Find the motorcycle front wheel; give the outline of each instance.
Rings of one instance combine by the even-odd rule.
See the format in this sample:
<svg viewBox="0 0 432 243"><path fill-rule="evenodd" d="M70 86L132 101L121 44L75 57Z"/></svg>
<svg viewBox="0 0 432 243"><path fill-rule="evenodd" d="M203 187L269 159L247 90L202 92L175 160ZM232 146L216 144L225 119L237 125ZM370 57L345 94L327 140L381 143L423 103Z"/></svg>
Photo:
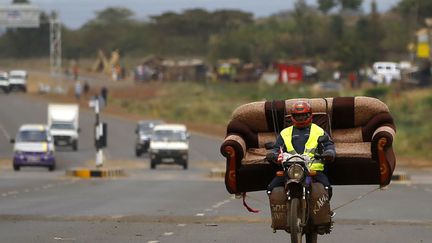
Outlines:
<svg viewBox="0 0 432 243"><path fill-rule="evenodd" d="M317 233L315 232L311 232L313 233L307 233L306 236L306 243L317 243Z"/></svg>
<svg viewBox="0 0 432 243"><path fill-rule="evenodd" d="M291 200L290 217L290 227L291 243L301 243L302 241L302 234L301 217L301 213L299 213L301 207L299 202L300 202L298 198L294 198Z"/></svg>

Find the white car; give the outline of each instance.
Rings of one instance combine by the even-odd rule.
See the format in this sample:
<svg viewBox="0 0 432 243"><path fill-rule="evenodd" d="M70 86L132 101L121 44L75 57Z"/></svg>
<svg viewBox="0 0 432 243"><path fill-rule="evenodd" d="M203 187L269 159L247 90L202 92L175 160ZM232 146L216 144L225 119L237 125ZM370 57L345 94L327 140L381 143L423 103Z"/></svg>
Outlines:
<svg viewBox="0 0 432 243"><path fill-rule="evenodd" d="M13 90L14 88L24 91L22 92L27 92L27 80L28 76L27 71L23 70L11 70L9 73L9 77L10 89Z"/></svg>
<svg viewBox="0 0 432 243"><path fill-rule="evenodd" d="M149 146L150 168L155 169L157 164L164 163L168 163L177 164L183 166L183 170L188 168L189 137L186 126L181 124L163 124L161 125L156 125L153 129L153 131Z"/></svg>
<svg viewBox="0 0 432 243"><path fill-rule="evenodd" d="M1 72L0 70L0 87L3 91L3 92L7 94L8 93L10 92L10 87L8 73L6 72Z"/></svg>

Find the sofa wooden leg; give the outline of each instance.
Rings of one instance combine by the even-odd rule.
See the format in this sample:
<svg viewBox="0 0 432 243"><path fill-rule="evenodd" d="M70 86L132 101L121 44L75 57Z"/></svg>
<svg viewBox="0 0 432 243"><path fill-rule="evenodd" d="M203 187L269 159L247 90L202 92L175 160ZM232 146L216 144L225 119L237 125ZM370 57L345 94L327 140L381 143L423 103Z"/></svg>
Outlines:
<svg viewBox="0 0 432 243"><path fill-rule="evenodd" d="M387 143L387 139L385 138L380 138L378 141L377 145L378 147L378 157L380 168L380 185L383 186L387 185L389 183L390 177L390 170L388 162L385 155L385 149L384 151L385 146Z"/></svg>
<svg viewBox="0 0 432 243"><path fill-rule="evenodd" d="M237 184L236 165L236 154L234 148L231 146L226 146L225 149L226 153L229 156L227 162L228 164L225 178L226 184L229 188L230 193L236 193L237 191Z"/></svg>

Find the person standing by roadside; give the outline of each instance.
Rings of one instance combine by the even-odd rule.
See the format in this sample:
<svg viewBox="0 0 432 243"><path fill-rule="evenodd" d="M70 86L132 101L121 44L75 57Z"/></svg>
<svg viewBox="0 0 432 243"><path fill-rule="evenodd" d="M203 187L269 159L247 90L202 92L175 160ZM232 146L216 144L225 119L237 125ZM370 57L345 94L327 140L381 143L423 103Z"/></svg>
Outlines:
<svg viewBox="0 0 432 243"><path fill-rule="evenodd" d="M75 83L75 97L78 102L80 99L81 94L82 90L81 84L79 80L78 79Z"/></svg>

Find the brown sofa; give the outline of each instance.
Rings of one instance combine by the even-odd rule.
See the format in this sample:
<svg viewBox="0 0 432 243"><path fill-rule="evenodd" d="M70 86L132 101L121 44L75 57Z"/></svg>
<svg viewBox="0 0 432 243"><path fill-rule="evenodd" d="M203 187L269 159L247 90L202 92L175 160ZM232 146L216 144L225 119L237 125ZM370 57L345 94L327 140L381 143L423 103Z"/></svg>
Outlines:
<svg viewBox="0 0 432 243"><path fill-rule="evenodd" d="M286 127L291 125L289 110L293 103L298 100L306 100L311 104L314 115L313 121L327 131L335 142L336 152L336 158L334 162L327 165L325 172L333 185L354 185L375 184L384 186L390 183L391 176L394 170L396 161L392 146L396 129L391 115L387 106L378 99L367 97L339 97L335 98L292 99L286 100L252 102L238 107L233 113L227 128L227 135L221 147L221 153L227 158L226 167L225 182L227 189L230 193L235 193L264 190L280 168L265 161L264 158L268 151L264 146L270 142L275 142L276 136L275 131L279 131Z"/></svg>

